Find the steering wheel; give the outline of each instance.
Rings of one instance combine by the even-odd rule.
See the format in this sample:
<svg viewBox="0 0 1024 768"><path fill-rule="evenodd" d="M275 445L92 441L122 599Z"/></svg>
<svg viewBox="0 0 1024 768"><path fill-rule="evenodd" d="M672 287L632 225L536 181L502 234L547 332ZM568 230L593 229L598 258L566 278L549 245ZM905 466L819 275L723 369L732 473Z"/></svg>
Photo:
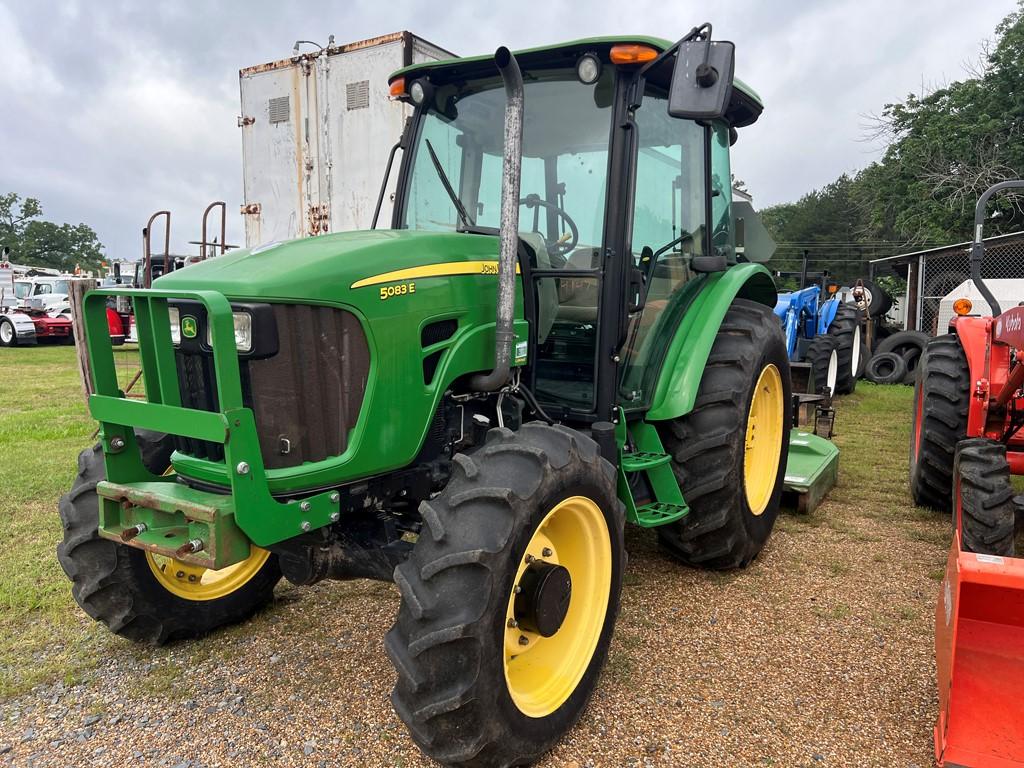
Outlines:
<svg viewBox="0 0 1024 768"><path fill-rule="evenodd" d="M566 224L569 230L556 240L552 242L545 239L547 251L552 258L559 257L562 263L552 265L561 268L567 263L567 255L576 249L579 239L578 229L576 224L566 211L555 203L542 199L536 194L530 194L519 200L519 205L524 205L528 208L544 208L554 211ZM535 225L534 230L541 234Z"/></svg>

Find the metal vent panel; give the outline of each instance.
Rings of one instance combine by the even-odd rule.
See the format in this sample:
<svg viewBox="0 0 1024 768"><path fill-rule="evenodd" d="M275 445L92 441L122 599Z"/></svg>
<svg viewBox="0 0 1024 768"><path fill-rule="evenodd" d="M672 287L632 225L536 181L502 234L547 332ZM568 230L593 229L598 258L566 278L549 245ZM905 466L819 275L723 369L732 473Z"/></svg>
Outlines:
<svg viewBox="0 0 1024 768"><path fill-rule="evenodd" d="M269 121L271 124L287 122L290 120L290 96L283 96L271 98L268 103Z"/></svg>
<svg viewBox="0 0 1024 768"><path fill-rule="evenodd" d="M265 466L269 469L288 467L339 455L347 448L349 434L357 420L365 392L369 368L369 350L359 320L349 312L328 307L277 304L274 308L279 337L279 352L275 357L251 361L248 366L254 413Z"/></svg>
<svg viewBox="0 0 1024 768"><path fill-rule="evenodd" d="M360 80L346 84L346 99L347 109L351 110L365 108L369 106L369 80Z"/></svg>

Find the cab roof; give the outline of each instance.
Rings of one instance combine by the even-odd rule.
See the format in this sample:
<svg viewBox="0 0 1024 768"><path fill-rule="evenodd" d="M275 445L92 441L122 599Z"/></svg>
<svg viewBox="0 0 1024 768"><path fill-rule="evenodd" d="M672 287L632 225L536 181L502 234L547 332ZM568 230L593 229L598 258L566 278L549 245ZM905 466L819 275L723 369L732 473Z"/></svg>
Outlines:
<svg viewBox="0 0 1024 768"><path fill-rule="evenodd" d="M527 66L534 62L545 63L551 62L564 65L574 63L577 58L587 52L596 53L606 61L611 46L623 44L636 44L647 45L661 52L672 46L674 42L661 38L642 35L617 35L593 37L513 51L522 64ZM763 101L755 90L738 78L734 77L732 98L727 115L729 122L737 128L748 126L757 120L764 108ZM412 75L424 75L435 72L450 76L477 69L479 65L493 60L492 54L417 63L397 70L389 76L389 82L397 78Z"/></svg>

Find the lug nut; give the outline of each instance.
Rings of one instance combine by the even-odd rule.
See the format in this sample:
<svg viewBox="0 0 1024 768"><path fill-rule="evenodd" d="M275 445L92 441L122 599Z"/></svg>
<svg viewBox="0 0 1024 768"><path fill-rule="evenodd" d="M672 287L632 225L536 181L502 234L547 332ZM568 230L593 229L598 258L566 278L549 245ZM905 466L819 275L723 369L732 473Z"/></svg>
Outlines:
<svg viewBox="0 0 1024 768"><path fill-rule="evenodd" d="M330 516L330 518L331 522L336 523L339 521L341 516L339 512L333 512Z"/></svg>
<svg viewBox="0 0 1024 768"><path fill-rule="evenodd" d="M516 619L514 618L509 618L507 624L508 628L516 628L518 627L518 623Z"/></svg>
<svg viewBox="0 0 1024 768"><path fill-rule="evenodd" d="M340 494L337 492L332 492L329 498L332 503L338 503L340 500Z"/></svg>
<svg viewBox="0 0 1024 768"><path fill-rule="evenodd" d="M241 461L236 466L236 472L240 475L245 475L249 473L250 468L247 462Z"/></svg>
<svg viewBox="0 0 1024 768"><path fill-rule="evenodd" d="M520 635L518 642L520 646L525 646L529 644L529 640L526 636L522 635Z"/></svg>
<svg viewBox="0 0 1024 768"><path fill-rule="evenodd" d="M554 551L550 548L546 547L542 549L542 556L544 557L548 557L552 556L553 552Z"/></svg>
<svg viewBox="0 0 1024 768"><path fill-rule="evenodd" d="M525 559L525 563L529 564L534 562L535 558L532 554L528 554Z"/></svg>
<svg viewBox="0 0 1024 768"><path fill-rule="evenodd" d="M514 589L515 594L519 594L522 592L522 588L520 585L516 585Z"/></svg>
<svg viewBox="0 0 1024 768"><path fill-rule="evenodd" d="M309 521L302 521L300 527L302 531L306 532L310 531L312 527Z"/></svg>
<svg viewBox="0 0 1024 768"><path fill-rule="evenodd" d="M110 446L111 450L116 452L122 450L125 446L125 441L122 437L116 436L118 437L113 437L110 441Z"/></svg>
<svg viewBox="0 0 1024 768"><path fill-rule="evenodd" d="M300 510L304 512L309 512L311 508L311 504L307 501L302 501L300 504Z"/></svg>

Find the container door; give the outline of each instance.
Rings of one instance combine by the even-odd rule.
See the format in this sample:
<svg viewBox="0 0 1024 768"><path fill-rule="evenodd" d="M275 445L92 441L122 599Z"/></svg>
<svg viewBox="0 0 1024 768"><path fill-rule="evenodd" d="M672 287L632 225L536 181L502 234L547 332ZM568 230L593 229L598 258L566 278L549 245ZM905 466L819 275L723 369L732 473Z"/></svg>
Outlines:
<svg viewBox="0 0 1024 768"><path fill-rule="evenodd" d="M246 245L252 247L264 243L291 239L317 233L315 213L320 204L317 117L317 79L315 59L302 58L298 63L287 62L272 68L253 67L242 71L240 77L242 115L239 122L242 129L244 202L242 212L245 219Z"/></svg>

